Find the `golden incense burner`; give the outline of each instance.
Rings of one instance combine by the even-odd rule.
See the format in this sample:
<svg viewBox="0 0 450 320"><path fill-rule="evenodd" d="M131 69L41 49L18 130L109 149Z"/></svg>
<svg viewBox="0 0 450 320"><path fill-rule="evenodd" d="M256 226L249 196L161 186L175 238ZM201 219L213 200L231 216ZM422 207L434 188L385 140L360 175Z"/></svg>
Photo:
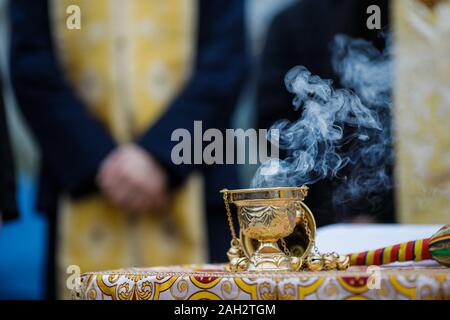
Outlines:
<svg viewBox="0 0 450 320"><path fill-rule="evenodd" d="M309 189L305 186L300 187L266 188L230 190L222 190L232 238L231 247L227 254L230 261L228 268L232 271L297 271L303 267L310 270L333 269L344 269L348 267L348 258L334 253L321 255L317 250L314 245L316 227L313 215L309 209L303 202L307 195ZM230 207L230 202L236 206L238 222L240 227L240 237L238 238L234 225ZM314 254L310 253L314 249Z"/></svg>

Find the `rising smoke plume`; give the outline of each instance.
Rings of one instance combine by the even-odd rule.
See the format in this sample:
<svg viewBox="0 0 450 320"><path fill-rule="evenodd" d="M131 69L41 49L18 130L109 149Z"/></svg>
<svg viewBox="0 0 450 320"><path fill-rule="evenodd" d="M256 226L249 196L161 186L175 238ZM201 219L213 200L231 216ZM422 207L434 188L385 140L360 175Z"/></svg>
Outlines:
<svg viewBox="0 0 450 320"><path fill-rule="evenodd" d="M362 198L388 190L392 187L391 175L387 172L393 163L391 131L391 105L390 90L392 85L391 78L390 39L387 39L387 49L381 52L370 43L361 39L352 39L343 35L337 35L332 44L332 64L335 71L339 76L344 89L334 89L331 80L325 80L311 73L303 66L296 66L288 72L285 78L286 89L295 95L293 106L300 112L298 121L293 122L282 120L278 121L270 128L279 130L278 141L271 141L287 152L288 156L284 159L272 159L260 166L252 181L252 187L271 187L311 185L322 179L333 179L338 181L337 192L334 192L334 201L341 202Z"/></svg>

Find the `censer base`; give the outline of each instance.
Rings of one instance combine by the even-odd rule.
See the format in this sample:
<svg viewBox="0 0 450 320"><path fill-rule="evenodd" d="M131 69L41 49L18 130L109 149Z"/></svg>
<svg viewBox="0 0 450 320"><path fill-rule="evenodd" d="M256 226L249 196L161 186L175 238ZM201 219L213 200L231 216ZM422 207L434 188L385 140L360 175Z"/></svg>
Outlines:
<svg viewBox="0 0 450 320"><path fill-rule="evenodd" d="M279 248L276 242L262 242L261 240L258 250L254 252L250 258L249 263L248 271L266 272L281 271L293 271L292 265L290 259Z"/></svg>

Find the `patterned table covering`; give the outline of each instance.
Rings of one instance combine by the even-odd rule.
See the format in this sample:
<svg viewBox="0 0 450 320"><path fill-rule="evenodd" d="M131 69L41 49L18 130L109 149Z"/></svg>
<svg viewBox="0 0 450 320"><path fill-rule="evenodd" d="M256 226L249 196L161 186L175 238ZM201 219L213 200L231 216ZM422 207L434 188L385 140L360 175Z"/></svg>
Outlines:
<svg viewBox="0 0 450 320"><path fill-rule="evenodd" d="M258 274L246 272L231 273L224 270L224 265L194 265L146 268L135 268L101 272L85 273L79 277L75 288L72 292L74 299L91 300L196 300L200 299L215 300L223 299L228 300L312 300L377 299L450 299L450 269L435 264L430 266L386 267L369 270L365 267L352 267L345 271L298 272L286 273L263 273Z"/></svg>

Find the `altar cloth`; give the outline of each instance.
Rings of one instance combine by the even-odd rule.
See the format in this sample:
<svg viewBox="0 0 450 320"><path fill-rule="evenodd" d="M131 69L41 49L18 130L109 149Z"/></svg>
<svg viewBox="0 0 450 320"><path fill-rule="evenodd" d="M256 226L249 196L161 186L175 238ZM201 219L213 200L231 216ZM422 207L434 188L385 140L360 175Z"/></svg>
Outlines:
<svg viewBox="0 0 450 320"><path fill-rule="evenodd" d="M354 266L345 271L334 271L275 273L227 272L221 264L173 266L169 267L133 268L110 271L85 273L78 278L72 293L73 299L88 300L255 300L346 300L350 299L373 300L405 300L438 299L450 300L450 269L434 263L399 266L385 266L375 269Z"/></svg>

